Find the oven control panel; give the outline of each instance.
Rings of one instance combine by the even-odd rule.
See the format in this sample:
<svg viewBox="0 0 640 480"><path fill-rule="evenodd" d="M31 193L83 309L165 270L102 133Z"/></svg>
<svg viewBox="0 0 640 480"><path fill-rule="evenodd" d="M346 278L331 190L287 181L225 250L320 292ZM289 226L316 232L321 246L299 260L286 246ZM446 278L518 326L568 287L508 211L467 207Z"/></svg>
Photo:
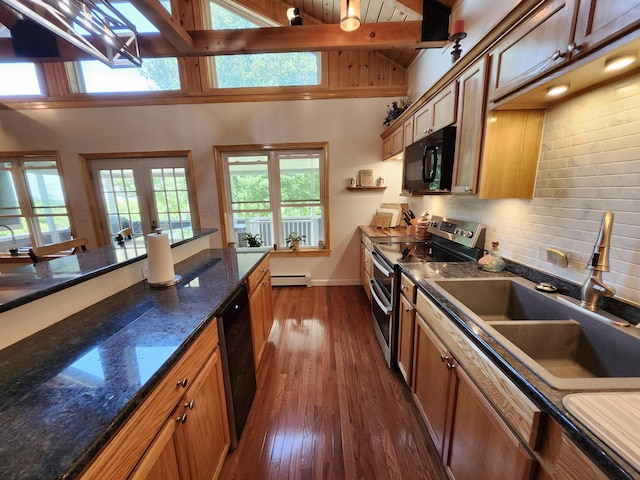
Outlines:
<svg viewBox="0 0 640 480"><path fill-rule="evenodd" d="M464 221L433 215L431 219L428 223L428 231L433 234L471 248L484 248L485 226L474 222Z"/></svg>

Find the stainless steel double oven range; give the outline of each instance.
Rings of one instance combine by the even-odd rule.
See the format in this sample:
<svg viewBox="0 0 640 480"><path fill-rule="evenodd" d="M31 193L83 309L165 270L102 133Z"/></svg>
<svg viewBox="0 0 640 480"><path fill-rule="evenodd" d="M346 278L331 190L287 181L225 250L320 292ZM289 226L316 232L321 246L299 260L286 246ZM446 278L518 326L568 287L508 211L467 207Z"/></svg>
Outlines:
<svg viewBox="0 0 640 480"><path fill-rule="evenodd" d="M405 263L448 262L461 262L476 261L483 255L486 229L482 224L443 217L433 215L428 228L431 238L427 241L419 241L416 236L399 236L373 237L371 284L372 304L372 321L376 336L389 366L395 365L397 348L398 317L396 305L399 301L399 286L396 281L399 275L399 265Z"/></svg>

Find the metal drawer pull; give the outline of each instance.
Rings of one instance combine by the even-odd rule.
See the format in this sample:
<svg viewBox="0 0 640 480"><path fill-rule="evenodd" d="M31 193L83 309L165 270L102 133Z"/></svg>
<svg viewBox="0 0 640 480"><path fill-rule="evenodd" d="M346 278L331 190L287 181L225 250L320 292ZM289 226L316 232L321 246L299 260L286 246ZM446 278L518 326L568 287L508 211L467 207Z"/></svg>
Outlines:
<svg viewBox="0 0 640 480"><path fill-rule="evenodd" d="M195 405L195 401L193 398L190 402L186 403L185 403L184 407L190 409L192 411Z"/></svg>
<svg viewBox="0 0 640 480"><path fill-rule="evenodd" d="M455 364L448 362L446 364L448 370L453 370L455 368Z"/></svg>
<svg viewBox="0 0 640 480"><path fill-rule="evenodd" d="M440 358L442 362L446 362L448 359L448 357L446 355L442 354L441 353Z"/></svg>
<svg viewBox="0 0 640 480"><path fill-rule="evenodd" d="M186 422L187 418L187 414L185 413L177 418L176 417L176 421L183 424Z"/></svg>
<svg viewBox="0 0 640 480"><path fill-rule="evenodd" d="M182 381L177 382L177 386L180 386L184 388L187 386L188 382L188 378L186 377L181 380Z"/></svg>

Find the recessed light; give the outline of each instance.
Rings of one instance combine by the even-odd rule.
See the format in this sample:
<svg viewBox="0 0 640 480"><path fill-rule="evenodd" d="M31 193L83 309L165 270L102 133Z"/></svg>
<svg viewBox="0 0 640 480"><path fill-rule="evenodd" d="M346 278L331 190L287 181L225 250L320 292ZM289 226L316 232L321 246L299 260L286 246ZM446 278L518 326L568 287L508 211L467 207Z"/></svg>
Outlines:
<svg viewBox="0 0 640 480"><path fill-rule="evenodd" d="M564 93L569 89L570 85L568 84L562 84L560 85L552 86L547 89L547 95L552 96L556 96L560 95Z"/></svg>
<svg viewBox="0 0 640 480"><path fill-rule="evenodd" d="M605 61L604 70L607 71L614 71L622 69L628 66L633 63L637 60L637 54L627 54L608 59Z"/></svg>

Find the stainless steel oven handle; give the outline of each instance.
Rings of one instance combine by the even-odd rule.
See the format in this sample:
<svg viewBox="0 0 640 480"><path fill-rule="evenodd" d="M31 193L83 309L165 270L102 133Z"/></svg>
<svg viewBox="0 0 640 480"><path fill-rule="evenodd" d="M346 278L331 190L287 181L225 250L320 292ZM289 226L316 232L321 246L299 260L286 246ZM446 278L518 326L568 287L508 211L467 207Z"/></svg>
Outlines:
<svg viewBox="0 0 640 480"><path fill-rule="evenodd" d="M392 311L392 308L385 300L384 294L381 293L381 289L377 282L373 279L370 279L370 285L371 289L372 297L384 313L386 315L391 315Z"/></svg>
<svg viewBox="0 0 640 480"><path fill-rule="evenodd" d="M380 259L379 260L380 254L374 250L371 252L372 256L372 260L376 268L388 278L394 276L394 270L389 268L387 264Z"/></svg>

